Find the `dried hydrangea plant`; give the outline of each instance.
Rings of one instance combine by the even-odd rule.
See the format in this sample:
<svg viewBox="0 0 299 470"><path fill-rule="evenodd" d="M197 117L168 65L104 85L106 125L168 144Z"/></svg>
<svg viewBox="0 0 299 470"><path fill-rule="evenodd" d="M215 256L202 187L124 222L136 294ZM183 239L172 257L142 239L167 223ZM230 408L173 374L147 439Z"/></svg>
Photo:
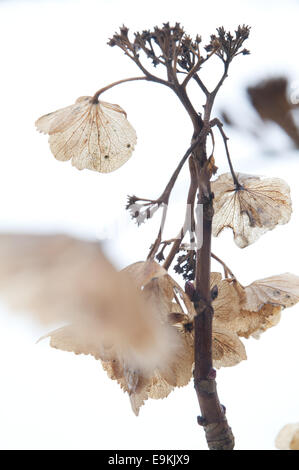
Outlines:
<svg viewBox="0 0 299 470"><path fill-rule="evenodd" d="M93 97L80 97L75 104L41 117L36 122L37 129L48 134L51 151L58 160L71 160L74 167L104 172L114 171L129 159L136 143L136 134L121 106L100 101L102 94L112 87L129 81L143 80L163 85L175 93L192 123L193 130L188 147L160 197L156 199L143 199L136 196L129 196L127 208L139 225L162 209L160 228L145 261L136 263L117 273L103 257L98 246L81 242L91 257L90 264L83 264L83 248L68 240L73 249L69 271L71 275L70 286L77 285L75 299L84 297L85 321L79 313L69 321L69 325L49 334L52 346L77 353L91 354L101 361L105 370L129 394L133 410L137 415L146 398L165 398L176 386L184 386L193 378L201 412L198 423L204 427L209 449L226 450L234 448L234 437L227 421L225 408L219 401L216 385L216 368L236 365L247 357L241 338L256 337L278 323L282 309L294 305L299 299L299 277L288 273L256 281L244 288L225 263L211 251L211 237L219 235L224 228L231 227L237 246L244 248L277 225L287 223L291 215L291 203L288 185L280 179L241 174L234 171L222 122L210 116L216 96L228 74L230 63L238 56L250 53L242 45L249 35L250 28L242 25L232 34L220 27L203 48L200 35L192 39L177 22L173 27L168 24L130 36L125 25L108 41L110 46L120 48L141 71L141 76L119 80L97 91ZM186 216L176 237L164 241L163 232L170 195L183 165L189 161L190 183L186 199ZM230 171L212 180L216 172L214 130L222 135ZM211 60L221 60L224 71L213 91L202 81L201 70ZM203 114L199 112L199 103L191 102L187 89L191 81L198 85L205 100ZM184 289L167 273L176 258L174 269L186 282ZM221 264L225 275L210 272L211 257ZM104 275L108 280L101 289L95 280ZM77 270L73 270L75 260L81 258L80 277ZM154 73L156 67L164 70L164 79ZM211 140L213 148L212 156L207 154L207 144ZM91 270L94 274L92 286L87 280ZM144 66L146 58L155 68ZM59 242L52 239L50 246ZM113 292L119 292L119 299Z"/></svg>

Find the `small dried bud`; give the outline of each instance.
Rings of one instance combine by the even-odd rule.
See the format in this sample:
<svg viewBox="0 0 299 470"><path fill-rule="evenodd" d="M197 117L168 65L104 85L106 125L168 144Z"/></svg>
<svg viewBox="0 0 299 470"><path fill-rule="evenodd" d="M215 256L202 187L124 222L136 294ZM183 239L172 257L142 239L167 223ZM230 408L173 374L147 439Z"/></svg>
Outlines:
<svg viewBox="0 0 299 470"><path fill-rule="evenodd" d="M192 302L195 292L195 289L193 283L189 281L188 280L185 284L185 291L188 296Z"/></svg>
<svg viewBox="0 0 299 470"><path fill-rule="evenodd" d="M177 260L177 264L174 267L175 272L179 273L177 274L182 274L184 279L187 280L191 281L195 279L195 272L196 258L195 251L193 250L187 250L186 254L178 256Z"/></svg>
<svg viewBox="0 0 299 470"><path fill-rule="evenodd" d="M211 368L207 376L208 379L213 380L216 378L216 370L213 368Z"/></svg>
<svg viewBox="0 0 299 470"><path fill-rule="evenodd" d="M130 207L131 206L136 203L136 202L138 199L137 197L133 195L134 196L128 196L128 200L127 202L126 209L129 209Z"/></svg>
<svg viewBox="0 0 299 470"><path fill-rule="evenodd" d="M211 298L213 302L218 296L218 286L216 285L215 284L211 290Z"/></svg>
<svg viewBox="0 0 299 470"><path fill-rule="evenodd" d="M197 421L200 426L205 426L206 424L206 420L201 416L197 416Z"/></svg>
<svg viewBox="0 0 299 470"><path fill-rule="evenodd" d="M129 198L126 208L130 212L132 219L136 219L137 224L138 226L145 222L146 220L150 219L159 208L161 204L159 201L154 201L137 203L137 201L144 201L141 199L137 198L134 196L131 198Z"/></svg>
<svg viewBox="0 0 299 470"><path fill-rule="evenodd" d="M161 251L157 253L156 258L160 263L162 261L165 260L165 255L164 257L163 248Z"/></svg>
<svg viewBox="0 0 299 470"><path fill-rule="evenodd" d="M188 323L184 323L184 328L185 332L191 333L193 331L194 327L194 323L192 322L186 322Z"/></svg>

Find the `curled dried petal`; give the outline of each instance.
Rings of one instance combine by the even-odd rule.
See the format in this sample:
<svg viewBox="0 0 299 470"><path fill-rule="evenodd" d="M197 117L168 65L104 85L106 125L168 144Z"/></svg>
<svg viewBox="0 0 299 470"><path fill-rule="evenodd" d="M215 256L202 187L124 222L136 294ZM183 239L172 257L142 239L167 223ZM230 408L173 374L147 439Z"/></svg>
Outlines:
<svg viewBox="0 0 299 470"><path fill-rule="evenodd" d="M56 159L63 161L72 160L72 165L81 170L86 168L92 170L105 173L114 171L124 164L130 157L136 143L136 132L127 120L125 111L120 106L102 101L94 103L91 97L82 97L77 99L75 104L43 116L36 121L36 126L39 131L49 134L49 142L51 150Z"/></svg>
<svg viewBox="0 0 299 470"><path fill-rule="evenodd" d="M246 299L243 303L243 308L252 311L256 311L262 308L263 305L267 304L278 305L284 308L293 306L295 304L299 301L299 276L289 273L282 274L255 281L245 288Z"/></svg>
<svg viewBox="0 0 299 470"><path fill-rule="evenodd" d="M282 308L290 307L299 301L299 277L289 273L279 275L255 281L248 286L244 288L235 280L228 281L234 288L239 298L240 304L239 314L229 322L229 328L240 336L247 337L251 336L258 338L261 333L274 326L279 322Z"/></svg>
<svg viewBox="0 0 299 470"><path fill-rule="evenodd" d="M253 243L264 233L274 228L278 224L284 224L288 222L292 211L291 206L290 191L288 185L282 180L278 178L265 178L242 174L236 174L239 182L239 188L234 183L230 173L226 173L219 176L212 184L212 189L214 193L214 206L215 214L213 220L213 235L217 236L225 227L229 227L233 230L235 242L241 249Z"/></svg>
<svg viewBox="0 0 299 470"><path fill-rule="evenodd" d="M259 339L260 335L268 329L272 327L277 325L280 320L281 316L281 306L276 306L269 304L265 304L260 310L255 312L242 309L240 310L239 317L233 323L233 328L239 336L247 338L251 336L255 338L255 339Z"/></svg>
<svg viewBox="0 0 299 470"><path fill-rule="evenodd" d="M292 424L288 424L282 428L276 438L275 442L276 448L277 448L281 450L299 450L299 423L296 423Z"/></svg>

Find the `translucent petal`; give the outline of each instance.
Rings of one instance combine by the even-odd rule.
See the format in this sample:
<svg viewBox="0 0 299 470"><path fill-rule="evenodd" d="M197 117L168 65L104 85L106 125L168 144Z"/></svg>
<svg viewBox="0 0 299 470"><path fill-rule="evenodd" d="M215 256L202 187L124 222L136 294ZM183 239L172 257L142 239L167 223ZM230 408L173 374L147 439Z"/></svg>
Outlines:
<svg viewBox="0 0 299 470"><path fill-rule="evenodd" d="M227 327L232 331L236 332L239 336L243 336L247 338L251 336L258 338L261 333L278 324L281 314L282 308L290 307L299 301L299 277L289 273L279 275L255 281L246 287L242 287L236 280L228 280L234 288L239 298L240 308L238 315L231 319Z"/></svg>
<svg viewBox="0 0 299 470"><path fill-rule="evenodd" d="M282 180L278 178L265 178L242 174L236 174L241 187L237 189L234 184L232 177L230 173L219 175L219 178L212 183L212 189L214 193L214 208L215 212L213 220L213 235L216 236L227 226L233 230L235 243L240 247L243 248L253 243L263 234L268 231L273 229L278 224L284 224L288 222L292 211L291 206L290 191L288 185Z"/></svg>
<svg viewBox="0 0 299 470"><path fill-rule="evenodd" d="M225 279L222 281L220 273L211 273L211 288L216 284L218 288L218 294L212 305L214 309L214 324L221 327L235 331L234 324L239 315L240 309L240 301L239 296L234 287L230 281Z"/></svg>
<svg viewBox="0 0 299 470"><path fill-rule="evenodd" d="M126 113L120 106L104 102L93 104L90 97L82 97L77 100L75 104L43 116L36 121L37 129L50 135L49 140L50 148L56 159L63 161L71 160L73 166L81 170L86 168L92 170L105 173L114 171L124 164L131 156L137 140L135 131L126 118Z"/></svg>
<svg viewBox="0 0 299 470"><path fill-rule="evenodd" d="M268 304L278 305L284 308L293 306L295 304L299 301L299 276L289 273L282 274L255 281L245 288L246 298L245 302L243 304L243 308L252 311L259 310L263 305Z"/></svg>
<svg viewBox="0 0 299 470"><path fill-rule="evenodd" d="M245 347L236 334L228 330L214 326L213 331L213 363L214 367L218 368L223 367L230 367L235 365L242 361L247 359Z"/></svg>

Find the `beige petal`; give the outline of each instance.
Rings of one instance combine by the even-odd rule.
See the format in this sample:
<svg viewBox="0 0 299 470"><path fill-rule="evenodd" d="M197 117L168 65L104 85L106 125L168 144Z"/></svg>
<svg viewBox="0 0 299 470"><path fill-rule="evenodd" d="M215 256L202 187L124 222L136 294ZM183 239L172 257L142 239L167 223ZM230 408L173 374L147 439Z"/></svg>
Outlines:
<svg viewBox="0 0 299 470"><path fill-rule="evenodd" d="M238 318L240 310L240 301L239 296L234 287L230 281L226 279L222 280L220 273L211 273L211 289L215 284L218 288L218 295L212 304L214 311L214 324L220 327L228 329L235 332L234 324Z"/></svg>
<svg viewBox="0 0 299 470"><path fill-rule="evenodd" d="M163 268L156 262L150 259L149 260L137 262L130 265L123 269L122 272L130 277L138 288L141 288L151 281L152 278L163 276L167 274L167 271Z"/></svg>
<svg viewBox="0 0 299 470"><path fill-rule="evenodd" d="M171 392L174 388L173 386L169 385L165 379L164 380L158 372L157 371L155 375L152 379L151 385L148 392L148 397L154 399L162 399L167 397Z"/></svg>
<svg viewBox="0 0 299 470"><path fill-rule="evenodd" d="M149 391L150 385L150 380L137 371L128 371L121 363L118 359L113 359L115 360L102 362L103 367L106 371L110 379L117 381L121 387L129 396L132 409L135 415L138 416L140 408L148 398Z"/></svg>
<svg viewBox="0 0 299 470"><path fill-rule="evenodd" d="M71 126L73 126L84 118L84 115L87 113L90 106L90 97L86 96L78 98L74 104L54 112L49 113L39 118L35 123L36 126L39 131L50 135L54 134L58 132L63 132Z"/></svg>
<svg viewBox="0 0 299 470"><path fill-rule="evenodd" d="M96 359L107 359L107 352L110 350L108 346L105 353L105 343L100 341L102 335L98 335L99 331L81 324L79 325L70 325L57 329L42 337L39 341L44 339L50 336L50 346L57 349L70 352L74 352L76 354L92 355Z"/></svg>
<svg viewBox="0 0 299 470"><path fill-rule="evenodd" d="M124 164L130 157L134 149L137 140L135 131L127 120L125 111L120 106L100 101L96 104L92 103L92 97L82 97L77 100L75 104L43 116L36 121L37 129L50 135L49 142L51 150L56 159L63 161L71 159L74 166L81 170L85 168L105 173L114 171Z"/></svg>
<svg viewBox="0 0 299 470"><path fill-rule="evenodd" d="M283 427L277 436L275 442L275 446L280 450L299 450L299 423L295 423L293 424L289 424Z"/></svg>
<svg viewBox="0 0 299 470"><path fill-rule="evenodd" d="M173 351L167 364L163 365L162 360L159 369L159 374L165 379L167 383L173 386L182 386L187 384L190 380L192 375L193 357L193 339L188 337L184 329L178 325L171 326L172 334ZM147 299L154 307L160 318L162 323L169 324L169 317L175 304L178 309L183 307L186 308L187 300L187 296L173 279L168 274L164 276L152 279L144 288L143 292ZM193 310L187 312L184 318L188 318L189 322L193 317Z"/></svg>
<svg viewBox="0 0 299 470"><path fill-rule="evenodd" d="M259 310L255 312L246 310L241 310L238 318L233 324L233 328L239 336L243 337L248 338L252 335L255 339L259 339L260 335L268 329L272 327L277 325L280 320L281 316L281 306L275 306L270 304L266 304Z"/></svg>
<svg viewBox="0 0 299 470"><path fill-rule="evenodd" d="M214 327L213 330L213 364L216 368L233 366L237 364L243 360L247 359L245 347L236 334L228 330L222 328Z"/></svg>
<svg viewBox="0 0 299 470"><path fill-rule="evenodd" d="M251 336L258 338L261 333L278 324L281 314L281 310L286 307L290 307L299 301L299 277L289 273L271 277L255 281L247 287L243 287L235 280L227 280L234 288L239 298L240 304L239 314L233 318L228 324L228 328L239 335L247 338Z"/></svg>
<svg viewBox="0 0 299 470"><path fill-rule="evenodd" d="M235 243L240 247L243 248L253 243L264 233L274 228L278 224L284 224L288 222L292 212L289 186L282 180L278 178L265 178L242 174L236 174L242 188L236 189L230 173L226 173L219 176L212 184L212 188L214 195L214 206L215 214L213 220L213 235L217 236L225 227L229 227L233 230Z"/></svg>
<svg viewBox="0 0 299 470"><path fill-rule="evenodd" d="M115 280L117 275L114 268L102 253L100 243L80 240L66 235L41 235L8 233L0 235L0 293L3 299L14 309L31 314L42 323L52 323L74 321L77 317L94 315L99 309L99 304L113 293Z"/></svg>
<svg viewBox="0 0 299 470"><path fill-rule="evenodd" d="M241 307L247 310L254 311L259 310L263 305L267 304L278 305L284 308L293 306L295 304L299 301L299 276L289 273L282 274L255 281L245 288L246 299Z"/></svg>

